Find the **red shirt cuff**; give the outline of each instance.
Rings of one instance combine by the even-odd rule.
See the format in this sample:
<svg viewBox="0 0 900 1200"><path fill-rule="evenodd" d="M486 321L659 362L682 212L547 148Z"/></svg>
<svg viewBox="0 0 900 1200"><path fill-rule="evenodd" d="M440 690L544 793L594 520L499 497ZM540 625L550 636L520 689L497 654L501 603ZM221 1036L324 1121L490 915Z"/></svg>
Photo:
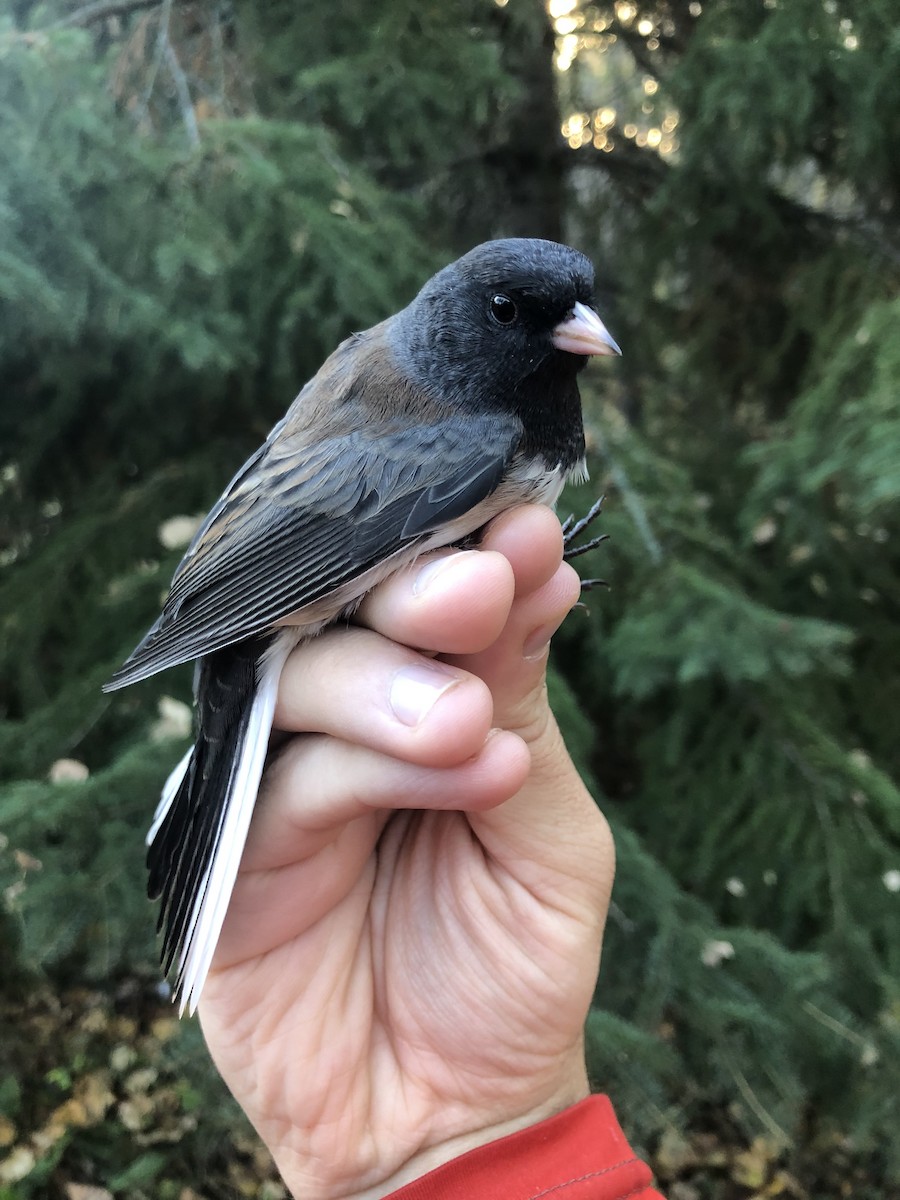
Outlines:
<svg viewBox="0 0 900 1200"><path fill-rule="evenodd" d="M390 1194L389 1200L537 1200L544 1197L561 1200L663 1200L652 1187L652 1175L648 1167L634 1155L618 1123L608 1097L596 1094L540 1123L470 1151Z"/></svg>

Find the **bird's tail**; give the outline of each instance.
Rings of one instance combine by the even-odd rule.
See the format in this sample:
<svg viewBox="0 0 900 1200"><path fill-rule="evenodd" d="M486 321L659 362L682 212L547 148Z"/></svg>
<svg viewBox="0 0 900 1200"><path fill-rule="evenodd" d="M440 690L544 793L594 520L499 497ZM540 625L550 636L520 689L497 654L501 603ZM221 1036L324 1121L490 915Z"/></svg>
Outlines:
<svg viewBox="0 0 900 1200"><path fill-rule="evenodd" d="M265 761L280 673L296 638L282 634L253 639L211 654L199 662L195 684L198 732L195 746L186 754L167 780L147 839L148 895L161 899L158 927L162 934L161 958L165 974L174 973L173 987L180 1013L195 1011L219 937L239 867Z"/></svg>

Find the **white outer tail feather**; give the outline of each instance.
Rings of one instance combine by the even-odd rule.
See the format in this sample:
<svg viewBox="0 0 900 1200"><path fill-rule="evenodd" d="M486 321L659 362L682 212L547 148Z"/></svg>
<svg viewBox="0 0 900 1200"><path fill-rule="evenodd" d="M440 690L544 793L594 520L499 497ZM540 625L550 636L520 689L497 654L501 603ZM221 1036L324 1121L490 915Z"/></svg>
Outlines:
<svg viewBox="0 0 900 1200"><path fill-rule="evenodd" d="M154 814L152 823L144 841L147 846L152 844L170 808L188 768L193 752L193 745L185 754L167 778L162 790L161 797Z"/></svg>
<svg viewBox="0 0 900 1200"><path fill-rule="evenodd" d="M257 665L257 689L253 699L245 736L236 751L214 853L197 894L177 970L179 1015L195 1013L221 931L238 872L265 763L280 677L285 661L304 631L294 628L277 635ZM189 750L166 781L147 839L148 845L156 836L187 769L193 751Z"/></svg>

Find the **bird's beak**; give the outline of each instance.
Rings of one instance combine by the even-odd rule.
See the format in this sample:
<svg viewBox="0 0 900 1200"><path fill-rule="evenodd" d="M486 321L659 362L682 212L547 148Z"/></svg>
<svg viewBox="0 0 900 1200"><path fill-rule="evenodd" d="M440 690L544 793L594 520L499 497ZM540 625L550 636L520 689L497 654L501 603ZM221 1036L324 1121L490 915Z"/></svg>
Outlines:
<svg viewBox="0 0 900 1200"><path fill-rule="evenodd" d="M577 301L568 316L553 329L551 337L554 345L557 349L580 355L621 355L621 350L609 333L594 310Z"/></svg>

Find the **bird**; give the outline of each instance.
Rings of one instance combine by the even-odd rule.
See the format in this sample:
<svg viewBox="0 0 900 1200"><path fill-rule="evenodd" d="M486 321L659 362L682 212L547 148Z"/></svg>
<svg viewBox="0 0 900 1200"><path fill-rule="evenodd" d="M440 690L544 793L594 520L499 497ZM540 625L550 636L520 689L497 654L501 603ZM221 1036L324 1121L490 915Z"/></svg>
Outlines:
<svg viewBox="0 0 900 1200"><path fill-rule="evenodd" d="M566 480L586 478L583 420L577 377L590 356L622 353L594 308L594 270L588 257L567 245L531 238L506 238L483 243L436 273L403 310L340 343L233 479L202 522L178 566L159 617L104 689L113 691L193 660L196 740L167 779L147 837L148 896L160 901L161 965L181 1014L196 1011L231 897L267 755L279 678L290 651L334 621L350 618L364 595L377 583L431 549L469 543L489 520L510 507L531 501L554 505Z"/></svg>

